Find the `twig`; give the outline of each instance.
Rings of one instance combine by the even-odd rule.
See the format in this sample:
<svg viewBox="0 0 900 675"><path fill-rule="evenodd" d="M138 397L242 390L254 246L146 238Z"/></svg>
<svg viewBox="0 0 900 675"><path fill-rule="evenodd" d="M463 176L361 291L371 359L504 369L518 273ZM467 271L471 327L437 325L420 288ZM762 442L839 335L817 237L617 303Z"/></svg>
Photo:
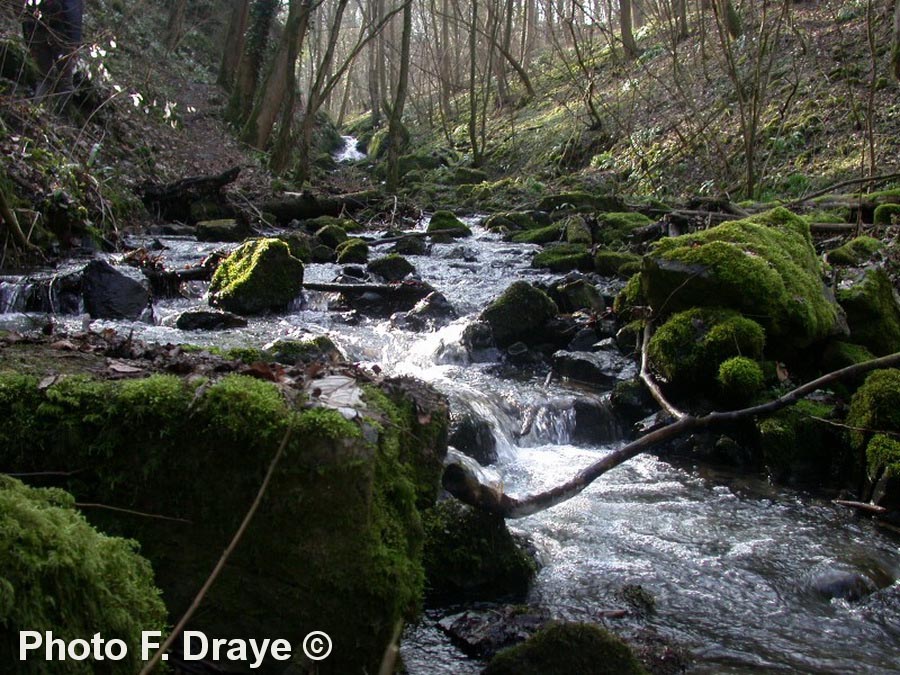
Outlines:
<svg viewBox="0 0 900 675"><path fill-rule="evenodd" d="M652 396L666 412L677 420L686 417L686 413L682 412L667 400L649 370L649 359L648 348L650 340L652 336L651 322L647 321L645 325L641 350L641 363L640 378L648 388Z"/></svg>
<svg viewBox="0 0 900 675"><path fill-rule="evenodd" d="M140 675L149 675L159 663L163 655L167 652L193 616L239 543L258 509L274 474L276 468L284 453L293 431L293 426L289 426L286 431L279 447L268 468L266 475L252 504L231 541L222 554L215 567L199 591L188 609L152 658L140 671Z"/></svg>
<svg viewBox="0 0 900 675"><path fill-rule="evenodd" d="M852 508L861 511L877 515L881 515L888 512L887 508L872 504L862 502L845 500L833 500L833 504Z"/></svg>
<svg viewBox="0 0 900 675"><path fill-rule="evenodd" d="M14 478L35 477L68 477L82 473L85 469L78 469L73 471L56 471L40 472L18 473L5 473L3 474Z"/></svg>
<svg viewBox="0 0 900 675"><path fill-rule="evenodd" d="M180 518L164 516L159 514L154 514L128 509L96 503L86 503L76 502L75 506L82 509L87 508L93 508L129 514L147 518L187 524L194 524L189 520Z"/></svg>

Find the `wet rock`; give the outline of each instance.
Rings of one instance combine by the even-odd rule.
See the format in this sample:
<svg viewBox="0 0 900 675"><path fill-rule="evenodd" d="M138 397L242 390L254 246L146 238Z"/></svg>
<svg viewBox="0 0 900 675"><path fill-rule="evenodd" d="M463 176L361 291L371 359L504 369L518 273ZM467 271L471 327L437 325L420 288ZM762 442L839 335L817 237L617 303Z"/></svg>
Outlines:
<svg viewBox="0 0 900 675"><path fill-rule="evenodd" d="M248 326L248 322L244 318L230 312L207 310L190 310L180 313L175 320L175 325L178 329L187 331L202 330L214 331Z"/></svg>
<svg viewBox="0 0 900 675"><path fill-rule="evenodd" d="M461 452L477 461L483 466L488 466L495 463L499 459L496 447L496 441L490 424L486 421L477 417L469 412L457 418L452 425L449 440L449 444Z"/></svg>
<svg viewBox="0 0 900 675"><path fill-rule="evenodd" d="M615 386L610 397L612 407L616 414L627 424L631 425L653 413L658 407L648 390L638 378L634 378L618 382Z"/></svg>
<svg viewBox="0 0 900 675"><path fill-rule="evenodd" d="M198 241L209 242L240 242L252 234L250 228L244 223L235 219L221 219L219 220L206 220L198 222L195 230Z"/></svg>
<svg viewBox="0 0 900 675"><path fill-rule="evenodd" d="M567 272L575 270L590 271L593 267L590 249L584 244L561 243L549 246L535 256L532 262L533 268L546 269L556 272Z"/></svg>
<svg viewBox="0 0 900 675"><path fill-rule="evenodd" d="M468 353L470 358L474 362L487 362L496 361L499 357L499 353L494 344L494 339L490 324L484 321L475 321L467 326L464 330L461 339L461 343Z"/></svg>
<svg viewBox="0 0 900 675"><path fill-rule="evenodd" d="M506 347L517 341L523 341L530 345L539 337L538 333L558 312L556 304L542 291L524 281L516 281L499 297L487 306L480 315L480 320L490 325L494 340L499 347Z"/></svg>
<svg viewBox="0 0 900 675"><path fill-rule="evenodd" d="M430 221L426 230L431 236L433 241L445 243L459 237L467 237L472 235L471 229L449 211L443 210L436 211Z"/></svg>
<svg viewBox="0 0 900 675"><path fill-rule="evenodd" d="M517 605L504 605L471 610L445 617L438 624L439 628L449 636L452 642L471 658L489 658L504 649L523 642L547 624L551 618L547 609Z"/></svg>
<svg viewBox="0 0 900 675"><path fill-rule="evenodd" d="M620 380L636 377L637 370L632 360L614 351L586 352L572 352L561 350L553 354L553 368L563 378L601 387L611 386Z"/></svg>
<svg viewBox="0 0 900 675"><path fill-rule="evenodd" d="M853 285L838 292L838 300L847 314L847 319L850 326L850 341L865 346L877 357L900 351L900 297L883 269L869 269Z"/></svg>
<svg viewBox="0 0 900 675"><path fill-rule="evenodd" d="M344 228L335 223L330 223L318 229L315 233L317 240L322 244L332 249L336 249L341 244L348 240L348 236Z"/></svg>
<svg viewBox="0 0 900 675"><path fill-rule="evenodd" d="M445 257L452 260L462 260L465 262L473 263L478 261L478 256L477 251L469 247L460 246L455 248L447 253Z"/></svg>
<svg viewBox="0 0 900 675"><path fill-rule="evenodd" d="M105 261L93 260L84 268L82 276L82 292L86 311L95 319L119 319L138 320L147 308L150 302L149 292L140 282L125 275Z"/></svg>
<svg viewBox="0 0 900 675"><path fill-rule="evenodd" d="M300 340L280 339L266 345L264 349L276 362L286 365L294 365L301 362L305 363L324 360L329 361L334 361L341 358L341 353L334 343L329 337L322 335L309 340Z"/></svg>
<svg viewBox="0 0 900 675"><path fill-rule="evenodd" d="M573 402L572 408L574 412L574 426L572 432L572 441L576 443L595 444L602 444L614 442L621 440L626 436L625 428L610 405L608 399L603 399L580 397Z"/></svg>
<svg viewBox="0 0 900 675"><path fill-rule="evenodd" d="M393 326L414 331L432 330L448 323L457 316L455 310L443 294L437 291L433 291L420 301L408 312L395 314L390 318Z"/></svg>
<svg viewBox="0 0 900 675"><path fill-rule="evenodd" d="M550 220L547 213L540 211L515 211L495 214L487 219L483 225L487 229L496 232L503 232L527 230L535 230L550 225Z"/></svg>
<svg viewBox="0 0 900 675"><path fill-rule="evenodd" d="M401 255L426 255L428 251L427 244L423 238L417 237L411 237L398 242L391 248L391 252Z"/></svg>
<svg viewBox="0 0 900 675"><path fill-rule="evenodd" d="M830 568L816 573L810 583L811 590L822 598L829 601L834 599L845 600L849 602L856 602L876 591L876 586L872 580L856 571L837 568Z"/></svg>
<svg viewBox="0 0 900 675"><path fill-rule="evenodd" d="M196 236L196 231L194 226L178 223L168 223L152 228L151 229L151 233L166 236Z"/></svg>
<svg viewBox="0 0 900 675"><path fill-rule="evenodd" d="M343 242L336 247L335 252L337 256L336 260L338 264L367 264L369 253L369 248L367 244L364 240L357 238L352 238Z"/></svg>
<svg viewBox="0 0 900 675"><path fill-rule="evenodd" d="M337 283L355 283L369 281L369 276L364 266L353 264L344 266L335 281Z"/></svg>
<svg viewBox="0 0 900 675"><path fill-rule="evenodd" d="M395 254L390 255L371 261L368 265L369 272L378 276L389 282L400 281L416 271L414 266L407 260L403 256Z"/></svg>
<svg viewBox="0 0 900 675"><path fill-rule="evenodd" d="M567 351L591 351L599 339L597 332L591 328L582 328L577 332L572 340L567 347Z"/></svg>
<svg viewBox="0 0 900 675"><path fill-rule="evenodd" d="M302 262L290 255L288 247L283 241L276 239L261 239L245 243L220 264L213 277L210 287L210 305L243 315L259 314L266 311L277 311L285 309L301 292L305 267Z"/></svg>
<svg viewBox="0 0 900 675"><path fill-rule="evenodd" d="M577 274L568 276L560 282L552 285L549 294L557 303L561 311L569 313L581 310L586 310L601 314L606 310L606 304L602 294L588 278Z"/></svg>

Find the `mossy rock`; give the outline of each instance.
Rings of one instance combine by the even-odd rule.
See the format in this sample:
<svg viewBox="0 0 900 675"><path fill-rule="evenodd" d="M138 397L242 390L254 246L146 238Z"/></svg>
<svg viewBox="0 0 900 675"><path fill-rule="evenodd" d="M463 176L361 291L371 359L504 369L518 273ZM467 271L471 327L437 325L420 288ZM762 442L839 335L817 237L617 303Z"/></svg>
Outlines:
<svg viewBox="0 0 900 675"><path fill-rule="evenodd" d="M368 245L364 240L357 238L351 238L338 245L335 250L338 264L364 264L368 261L369 251Z"/></svg>
<svg viewBox="0 0 900 675"><path fill-rule="evenodd" d="M865 272L863 278L849 288L838 292L838 300L847 315L847 320L850 326L850 341L864 346L877 356L881 356L900 351L900 301L888 275L881 269L870 269Z"/></svg>
<svg viewBox="0 0 900 675"><path fill-rule="evenodd" d="M868 261L883 247L883 243L879 240L875 238L867 236L862 236L856 238L837 248L829 252L827 256L829 262L836 265L851 265L858 266Z"/></svg>
<svg viewBox="0 0 900 675"><path fill-rule="evenodd" d="M620 321L627 321L631 319L633 312L636 307L646 305L646 300L643 294L642 282L642 278L640 273L631 276L623 289L616 297L613 304L613 310Z"/></svg>
<svg viewBox="0 0 900 675"><path fill-rule="evenodd" d="M574 623L559 623L543 629L521 644L503 651L496 655L482 673L486 675L607 675L646 675L646 671L637 659L627 644L604 629L590 624Z"/></svg>
<svg viewBox="0 0 900 675"><path fill-rule="evenodd" d="M287 245L292 256L305 263L313 262L313 250L317 244L316 240L310 235L304 232L296 231L292 231L279 236Z"/></svg>
<svg viewBox="0 0 900 675"><path fill-rule="evenodd" d="M433 241L438 242L445 243L459 237L467 237L472 235L471 229L451 212L444 210L439 210L433 214L430 220L426 232L431 235Z"/></svg>
<svg viewBox="0 0 900 675"><path fill-rule="evenodd" d="M875 434L869 442L866 449L867 472L870 479L880 478L882 475L894 479L900 478L900 440L885 434Z"/></svg>
<svg viewBox="0 0 900 675"><path fill-rule="evenodd" d="M0 77L27 86L35 86L40 80L41 76L39 70L31 58L25 46L21 40L0 39Z"/></svg>
<svg viewBox="0 0 900 675"><path fill-rule="evenodd" d="M523 230L534 230L548 226L550 222L549 218L545 212L537 211L514 211L494 214L487 219L484 224L485 228L491 231L511 231L515 232Z"/></svg>
<svg viewBox="0 0 900 675"><path fill-rule="evenodd" d="M330 223L321 227L315 231L315 236L319 242L332 249L336 249L341 244L348 240L348 236L346 230L340 225L336 223Z"/></svg>
<svg viewBox="0 0 900 675"><path fill-rule="evenodd" d="M598 219L597 233L596 237L598 242L606 246L621 246L627 244L634 229L652 224L654 221L648 217L638 212L613 212L601 214Z"/></svg>
<svg viewBox="0 0 900 675"><path fill-rule="evenodd" d="M602 294L594 284L583 278L560 283L551 289L552 295L560 308L569 313L577 311L589 311L601 314L606 310L605 301Z"/></svg>
<svg viewBox="0 0 900 675"><path fill-rule="evenodd" d="M830 372L860 363L874 359L876 357L864 346L838 340L832 340L827 344L822 353L822 366L824 371Z"/></svg>
<svg viewBox="0 0 900 675"><path fill-rule="evenodd" d="M416 271L414 266L403 256L396 254L391 254L375 260L368 264L368 270L390 282L400 281Z"/></svg>
<svg viewBox="0 0 900 675"><path fill-rule="evenodd" d="M391 249L392 253L400 255L425 255L428 251L427 245L423 238L419 237L410 237L397 242Z"/></svg>
<svg viewBox="0 0 900 675"><path fill-rule="evenodd" d="M777 482L819 486L833 483L852 482L846 478L860 471L848 449L838 428L827 421L832 418L833 410L831 405L815 401L803 400L757 422L763 462L770 476Z"/></svg>
<svg viewBox="0 0 900 675"><path fill-rule="evenodd" d="M569 216L561 223L565 230L566 241L571 244L581 244L587 246L591 246L593 242L593 237L590 225L580 216Z"/></svg>
<svg viewBox="0 0 900 675"><path fill-rule="evenodd" d="M822 281L820 265L811 241L808 224L785 209L779 208L744 220L732 221L702 232L660 240L643 260L642 275L643 292L656 312L674 312L697 306L724 306L758 318L770 339L770 346L779 354L788 353L840 332L842 325L839 307L828 295Z"/></svg>
<svg viewBox="0 0 900 675"><path fill-rule="evenodd" d="M616 196L596 194L577 191L545 196L538 202L537 209L546 212L566 210L591 211L620 211L624 206L623 200Z"/></svg>
<svg viewBox="0 0 900 675"><path fill-rule="evenodd" d="M439 168L445 164L444 160L439 156L432 154L425 154L413 153L404 155L399 158L399 172L401 176L405 175L412 171L427 171Z"/></svg>
<svg viewBox="0 0 900 675"><path fill-rule="evenodd" d="M548 226L539 228L516 232L509 236L509 240L515 243L544 244L560 241L563 234L562 223L555 223Z"/></svg>
<svg viewBox="0 0 900 675"><path fill-rule="evenodd" d="M523 281L515 281L503 293L483 310L480 316L480 320L488 323L491 327L495 343L500 347L506 347L518 341L534 344L536 336L548 321L556 316L558 312L557 306L547 294L528 283Z"/></svg>
<svg viewBox="0 0 900 675"><path fill-rule="evenodd" d="M900 204L894 203L880 205L875 209L873 219L874 224L879 225L885 225L900 224Z"/></svg>
<svg viewBox="0 0 900 675"><path fill-rule="evenodd" d="M346 233L357 231L363 229L362 225L351 219L325 215L302 221L302 225L309 233L315 233L327 226L337 226Z"/></svg>
<svg viewBox="0 0 900 675"><path fill-rule="evenodd" d="M742 356L757 360L762 357L766 337L763 328L756 322L730 310L718 309L696 308L672 316L655 332L648 346L648 354L651 366L665 381L677 387L698 388L708 392L712 392L712 383L722 363L731 357Z"/></svg>
<svg viewBox="0 0 900 675"><path fill-rule="evenodd" d="M120 661L108 661L102 672L126 675L137 672L143 664L140 660L141 631L166 629L166 611L154 582L150 563L140 556L135 542L102 534L92 527L76 509L74 497L58 489L34 489L6 476L0 476L0 653L6 654L7 672L26 673L62 672L87 674L96 672L94 661L68 662L64 667L52 668L43 660L43 648L32 653L28 662L17 664L11 660L19 651L19 631L52 631L54 638L64 640L87 639L98 632L105 640L120 639L127 645L127 657Z"/></svg>
<svg viewBox="0 0 900 675"><path fill-rule="evenodd" d="M486 172L480 169L467 167L456 167L453 172L452 177L452 182L457 185L462 184L477 184L488 181L488 177Z"/></svg>
<svg viewBox="0 0 900 675"><path fill-rule="evenodd" d="M261 239L247 242L236 250L220 264L213 276L209 291L211 305L239 314L258 314L263 312L283 310L298 296L302 288L304 269L303 263L291 255L286 243L277 239Z"/></svg>
<svg viewBox="0 0 900 675"><path fill-rule="evenodd" d="M387 145L386 141L388 134L388 130L385 126L384 128L379 129L373 133L367 144L367 153L369 158L374 160L383 158L387 151Z"/></svg>
<svg viewBox="0 0 900 675"><path fill-rule="evenodd" d="M622 266L629 265L633 268L635 263L639 264L642 258L635 254L607 249L599 249L594 256L594 269L599 274L607 276L612 276L616 275L628 278L634 274L623 274Z"/></svg>
<svg viewBox="0 0 900 675"><path fill-rule="evenodd" d="M734 407L742 407L752 402L763 390L765 381L763 370L756 361L742 356L736 356L728 359L721 363L718 370L717 381L724 400L728 402Z"/></svg>
<svg viewBox="0 0 900 675"><path fill-rule="evenodd" d="M264 353L272 358L275 362L287 365L294 365L298 363L307 363L324 360L329 361L341 358L341 352L329 337L323 335L309 340L296 340L280 339L266 346Z"/></svg>
<svg viewBox="0 0 900 675"><path fill-rule="evenodd" d="M848 437L854 449L860 451L865 447L872 436L877 432L900 433L900 370L896 369L877 370L869 375L862 386L857 390L852 399L846 423L849 428Z"/></svg>
<svg viewBox="0 0 900 675"><path fill-rule="evenodd" d="M567 272L575 270L590 271L593 266L590 249L581 244L571 244L566 243L549 246L535 256L532 262L533 267L541 269L548 269L555 272Z"/></svg>
<svg viewBox="0 0 900 675"><path fill-rule="evenodd" d="M152 564L173 620L181 616L239 525L288 429L294 430L258 513L192 623L210 637L285 638L298 648L311 625L330 634L337 648L319 673L376 672L398 622L414 617L423 591L421 503L432 504L440 485L447 430L446 404L434 393L405 390L406 384L386 382L384 388L362 387L357 419L349 421L336 410L290 404L275 384L234 374L198 387L173 376L158 375L142 380L106 382L73 375L41 389L38 378L0 374L0 412L6 421L0 433L0 471L72 471L78 474L58 481L78 499L187 519L190 526L97 509L88 514L93 524L111 534L136 539ZM99 597L78 589L78 600L64 607L70 612ZM125 612L139 620L136 601ZM147 620L145 630L159 623ZM89 474L76 469L93 466Z"/></svg>
<svg viewBox="0 0 900 675"><path fill-rule="evenodd" d="M536 571L535 563L521 548L509 531L503 518L462 504L452 499L438 503L424 514L425 547L423 555L427 592L433 601L447 601L458 602L464 598L483 600L512 596L524 598Z"/></svg>

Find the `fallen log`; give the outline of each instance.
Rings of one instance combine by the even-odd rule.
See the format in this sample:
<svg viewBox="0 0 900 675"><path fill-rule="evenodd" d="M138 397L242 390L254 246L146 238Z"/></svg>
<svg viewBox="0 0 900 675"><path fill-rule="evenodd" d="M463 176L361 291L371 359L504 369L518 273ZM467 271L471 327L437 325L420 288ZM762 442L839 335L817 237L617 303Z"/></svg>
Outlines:
<svg viewBox="0 0 900 675"><path fill-rule="evenodd" d="M142 200L146 207L160 219L190 223L195 223L201 219L233 216L233 210L222 192L222 188L236 180L241 170L237 165L217 175L188 177L174 182L162 185L154 184L145 185L142 191Z"/></svg>
<svg viewBox="0 0 900 675"><path fill-rule="evenodd" d="M687 415L627 444L580 471L569 481L543 492L520 498L513 497L494 487L481 484L473 472L461 464L451 464L446 467L442 480L444 488L462 502L505 518L521 518L555 506L578 495L600 476L658 444L692 431L730 424L752 417L771 414L797 402L818 389L842 379L852 378L873 370L900 366L900 352L829 373L795 389L770 402L735 411L715 412L699 417Z"/></svg>
<svg viewBox="0 0 900 675"><path fill-rule="evenodd" d="M280 225L286 225L293 220L308 220L323 216L339 216L343 213L352 213L377 203L384 197L378 190L368 190L360 192L337 195L315 194L308 191L300 193L289 192L278 198L267 201L257 205L260 211L271 214L275 217Z"/></svg>

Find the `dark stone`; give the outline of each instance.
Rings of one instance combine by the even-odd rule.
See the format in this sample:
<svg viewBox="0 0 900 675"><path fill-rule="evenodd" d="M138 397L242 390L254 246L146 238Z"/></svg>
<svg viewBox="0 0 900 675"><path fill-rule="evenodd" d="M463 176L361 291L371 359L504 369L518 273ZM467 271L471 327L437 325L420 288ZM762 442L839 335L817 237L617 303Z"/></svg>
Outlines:
<svg viewBox="0 0 900 675"><path fill-rule="evenodd" d="M456 421L455 427L449 438L449 444L461 452L477 461L483 466L494 464L498 459L496 447L496 441L489 423L471 414L465 414Z"/></svg>
<svg viewBox="0 0 900 675"><path fill-rule="evenodd" d="M105 261L93 260L83 270L82 292L86 311L95 319L119 319L138 320L147 308L150 302L149 292L141 283L123 274Z"/></svg>
<svg viewBox="0 0 900 675"><path fill-rule="evenodd" d="M572 340L566 348L570 351L591 351L599 339L597 332L593 329L589 328L582 328L577 332Z"/></svg>
<svg viewBox="0 0 900 675"><path fill-rule="evenodd" d="M553 362L554 370L563 378L597 386L610 386L623 379L632 378L637 374L637 370L632 360L614 351L586 352L571 352L562 350L553 354Z"/></svg>
<svg viewBox="0 0 900 675"><path fill-rule="evenodd" d="M653 413L658 407L651 395L640 379L635 378L617 383L612 392L610 399L613 409L618 416L629 425L633 424Z"/></svg>
<svg viewBox="0 0 900 675"><path fill-rule="evenodd" d="M402 255L425 255L427 252L427 244L423 238L415 237L411 237L398 242L391 248L391 252Z"/></svg>
<svg viewBox="0 0 900 675"><path fill-rule="evenodd" d="M218 220L199 221L196 226L196 234L198 241L211 242L240 242L251 235L251 229L244 223L235 219L222 219Z"/></svg>
<svg viewBox="0 0 900 675"><path fill-rule="evenodd" d="M367 281L369 277L365 268L360 265L347 265L342 268L339 279L343 280L339 283L346 283L351 279L362 281Z"/></svg>
<svg viewBox="0 0 900 675"><path fill-rule="evenodd" d="M229 312L209 310L189 310L179 314L175 321L175 326L179 329L187 331L198 330L207 330L212 331L233 328L244 327L248 325L247 320L235 314Z"/></svg>
<svg viewBox="0 0 900 675"><path fill-rule="evenodd" d="M840 599L852 602L858 601L876 591L876 587L872 580L858 572L844 569L830 568L818 573L812 580L810 586L815 593L826 600Z"/></svg>
<svg viewBox="0 0 900 675"><path fill-rule="evenodd" d="M551 618L547 609L517 605L494 606L487 609L470 610L446 617L438 623L439 628L449 636L452 642L468 656L474 658L489 658L503 649L522 642L546 625Z"/></svg>
<svg viewBox="0 0 900 675"><path fill-rule="evenodd" d="M625 429L611 407L607 399L585 398L579 398L574 401L573 406L575 421L572 437L573 443L598 444L603 444L621 441L625 436Z"/></svg>
<svg viewBox="0 0 900 675"><path fill-rule="evenodd" d="M438 291L433 291L420 301L410 310L392 315L391 322L393 326L412 331L419 331L432 330L448 323L457 316L455 310L443 294Z"/></svg>
<svg viewBox="0 0 900 675"><path fill-rule="evenodd" d="M485 322L481 321L477 321L470 324L464 329L461 340L462 344L466 349L469 354L470 358L473 362L485 362L496 361L499 356L499 352L495 348L491 326Z"/></svg>

